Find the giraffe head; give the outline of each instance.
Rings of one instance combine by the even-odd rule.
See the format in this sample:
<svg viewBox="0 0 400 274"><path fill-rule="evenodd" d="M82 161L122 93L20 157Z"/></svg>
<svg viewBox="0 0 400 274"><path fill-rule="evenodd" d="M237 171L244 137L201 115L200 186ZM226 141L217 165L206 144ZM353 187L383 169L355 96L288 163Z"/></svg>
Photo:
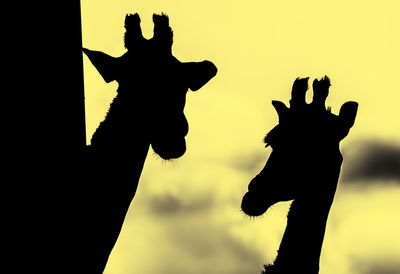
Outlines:
<svg viewBox="0 0 400 274"><path fill-rule="evenodd" d="M308 78L296 79L293 85L290 103L290 109L281 101L273 101L272 103L279 117L279 124L272 129L264 138L266 145L271 147L272 151L263 170L251 181L248 187L248 191L244 196L242 202L242 211L251 216L260 216L272 205L280 201L286 201L309 195L318 195L327 185L327 181L337 181L342 161L342 156L339 149L339 142L347 135L355 120L358 106L357 102L346 102L341 108L338 116L331 113L331 108L325 109L325 101L328 95L330 84L329 78L325 76L320 80L315 79L313 83L313 100L309 105L304 101L308 87Z"/></svg>
<svg viewBox="0 0 400 274"><path fill-rule="evenodd" d="M169 18L166 14L153 15L154 30L152 39L145 39L142 35L138 13L125 15L125 27L124 44L127 51L123 56L116 58L111 57L103 53L91 51L84 49L84 51L106 82L115 80L119 83L118 95L115 101L119 103L119 119L114 119L114 123L121 123L121 127L132 127L132 134L141 134L150 142L155 153L167 160L181 157L186 151L185 137L189 131L188 123L184 114L184 108L188 89L195 91L199 89L217 74L217 68L210 61L194 62L181 62L172 55L173 32L169 24ZM111 119L113 109L112 105L109 114Z"/></svg>

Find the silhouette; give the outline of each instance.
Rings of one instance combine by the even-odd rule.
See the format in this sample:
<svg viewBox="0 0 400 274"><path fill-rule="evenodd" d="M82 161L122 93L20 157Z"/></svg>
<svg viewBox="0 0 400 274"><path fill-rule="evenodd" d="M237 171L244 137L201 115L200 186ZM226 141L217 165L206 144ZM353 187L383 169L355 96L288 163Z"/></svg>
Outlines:
<svg viewBox="0 0 400 274"><path fill-rule="evenodd" d="M61 268L67 268L75 262L68 256L77 254L69 251L71 241L71 227L75 225L76 216L71 208L71 198L81 184L64 178L64 174L75 172L65 167L64 163L69 163L69 159L74 157L86 146L83 92L83 75L80 15L80 0L72 0L67 3L53 2L50 12L48 3L26 2L24 8L14 2L9 6L10 10L19 10L20 19L11 24L4 38L13 42L6 47L8 53L3 64L7 81L14 83L13 88L3 94L2 102L7 114L3 116L2 136L7 144L2 151L2 168L3 176L2 183L7 186L4 191L10 199L6 211L6 218L2 220L7 236L5 241L7 251L3 261L13 272L28 273L40 269L41 273L62 273ZM78 245L73 245L75 253Z"/></svg>
<svg viewBox="0 0 400 274"><path fill-rule="evenodd" d="M167 160L181 157L186 151L185 137L189 129L184 113L185 99L188 88L195 92L216 75L217 69L210 61L182 63L172 55L173 33L169 25L169 18L166 14L153 15L154 35L150 40L143 38L140 25L140 18L137 13L132 15L126 15L124 41L127 52L120 57L115 58L101 52L83 49L83 51L107 83L115 80L119 84L117 95L111 104L105 120L98 127L91 140L91 145L87 147L86 160L91 187L88 193L92 202L88 214L93 230L88 233L90 253L94 255L88 267L96 273L102 273L109 255L118 237L127 211L137 189L138 183L150 145L161 158Z"/></svg>
<svg viewBox="0 0 400 274"><path fill-rule="evenodd" d="M355 120L358 107L356 102L346 102L341 108L338 116L331 113L330 108L326 109L325 102L328 95L330 84L330 79L326 76L319 80L315 79L313 83L313 100L309 105L304 101L308 87L308 78L296 79L293 85L289 109L283 102L277 101L271 102L279 115L279 124L272 129L266 136L264 140L267 146L271 146L272 152L264 168L250 183L248 187L248 192L244 195L241 206L243 211L250 216L260 216L272 205L281 201L293 200L288 215L287 225L275 260L273 265L265 265L265 273L269 274L282 273L302 273L313 274L319 272L319 260L328 216L335 194L343 157L339 149L339 142L346 137Z"/></svg>

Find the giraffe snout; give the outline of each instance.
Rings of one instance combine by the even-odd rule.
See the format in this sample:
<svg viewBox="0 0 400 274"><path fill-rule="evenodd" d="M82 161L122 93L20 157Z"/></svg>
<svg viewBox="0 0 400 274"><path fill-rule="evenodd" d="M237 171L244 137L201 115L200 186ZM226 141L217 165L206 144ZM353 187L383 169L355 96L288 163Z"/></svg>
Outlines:
<svg viewBox="0 0 400 274"><path fill-rule="evenodd" d="M151 145L155 153L165 160L177 159L184 155L186 151L186 142L184 137L180 137L182 138L172 138L160 139L152 142Z"/></svg>
<svg viewBox="0 0 400 274"><path fill-rule="evenodd" d="M259 194L261 193L253 192L249 191L244 195L242 200L241 207L244 213L249 216L259 216L265 213L267 210L272 204L268 200L264 199L262 195Z"/></svg>

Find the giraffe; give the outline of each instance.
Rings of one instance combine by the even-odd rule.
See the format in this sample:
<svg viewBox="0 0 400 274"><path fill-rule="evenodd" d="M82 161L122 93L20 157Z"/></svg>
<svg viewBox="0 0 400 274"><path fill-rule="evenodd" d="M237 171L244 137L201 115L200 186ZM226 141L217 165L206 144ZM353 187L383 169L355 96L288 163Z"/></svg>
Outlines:
<svg viewBox="0 0 400 274"><path fill-rule="evenodd" d="M319 260L328 216L335 194L343 158L339 148L340 141L346 137L354 123L358 107L356 102L350 101L343 104L338 115L331 113L331 109L325 107L325 101L329 93L330 79L326 76L321 79L313 80L313 100L309 105L305 101L309 78L298 78L294 81L289 108L282 101L271 101L279 117L279 123L263 138L267 146L271 146L272 151L262 171L252 179L248 187L248 191L243 197L241 207L245 214L252 216L259 216L265 213L270 206L280 201L294 200L289 209L286 228L280 244L277 256L273 264L265 265L264 274L282 273L286 274L301 273L314 274L319 272Z"/></svg>
<svg viewBox="0 0 400 274"><path fill-rule="evenodd" d="M173 34L167 14L153 15L154 33L152 39L146 39L142 36L139 14L126 14L124 44L127 51L120 57L112 57L102 52L83 48L83 51L106 82L118 81L117 95L112 102L105 118L92 136L91 145L86 148L85 154L88 173L87 181L91 182L88 190L91 201L87 214L91 229L87 234L88 241L86 253L91 253L91 260L85 259L91 273L102 273L107 262L110 253L118 237L128 209L137 189L139 180L150 145L161 158L167 160L179 158L186 152L185 137L190 129L184 113L187 90L197 91L217 74L217 68L211 61L193 62L181 62L172 55Z"/></svg>

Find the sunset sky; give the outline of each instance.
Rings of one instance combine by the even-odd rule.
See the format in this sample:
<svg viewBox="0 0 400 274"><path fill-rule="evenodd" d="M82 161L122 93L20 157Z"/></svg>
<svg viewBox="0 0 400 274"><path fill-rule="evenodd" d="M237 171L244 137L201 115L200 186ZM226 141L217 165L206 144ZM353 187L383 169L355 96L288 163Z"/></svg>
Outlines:
<svg viewBox="0 0 400 274"><path fill-rule="evenodd" d="M352 100L360 103L355 125L348 136L341 144L344 160L339 186L329 219L321 259L321 274L389 274L400 273L400 86L400 1L343 1L261 1L173 1L81 0L83 46L93 50L99 50L114 56L121 56L125 51L123 44L124 18L127 13L139 13L144 37L150 39L153 31L152 14L164 12L170 17L170 24L174 32L173 55L182 61L211 60L218 68L218 75L197 92L188 91L185 112L190 128L187 138L187 152L182 158L169 162L163 161L150 150L144 168L137 193L132 203L119 239L110 257L105 274L157 274L162 273L181 274L239 274L260 273L263 263L271 263L275 257L286 223L286 215L290 202L276 204L264 216L251 220L240 211L240 203L250 181L263 167L270 152L262 143L263 136L277 123L277 116L271 104L271 100L281 100L288 104L292 83L298 77L319 78L328 74L332 83L327 103L336 114L343 103ZM84 73L88 144L92 134L103 119L118 87L116 81L107 85L85 56ZM308 101L312 96L311 89L307 94Z"/></svg>

